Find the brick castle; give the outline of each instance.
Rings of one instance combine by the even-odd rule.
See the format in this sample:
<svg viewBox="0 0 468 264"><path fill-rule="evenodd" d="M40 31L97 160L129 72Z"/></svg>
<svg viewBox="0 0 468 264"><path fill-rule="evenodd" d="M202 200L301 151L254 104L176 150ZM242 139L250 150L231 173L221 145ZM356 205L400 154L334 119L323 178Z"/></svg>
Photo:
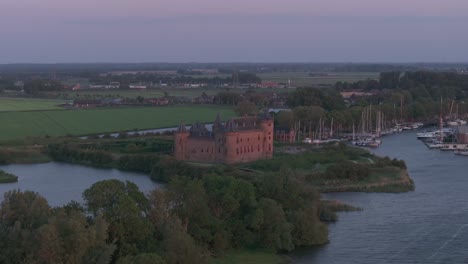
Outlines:
<svg viewBox="0 0 468 264"><path fill-rule="evenodd" d="M259 159L268 159L273 157L273 121L269 114L265 112L262 116L234 118L223 123L218 113L214 122L212 131L209 131L204 124L195 123L188 131L184 125L180 125L179 129L175 134L175 146L174 153L177 160L191 161L209 163L220 163L231 164L255 161Z"/></svg>

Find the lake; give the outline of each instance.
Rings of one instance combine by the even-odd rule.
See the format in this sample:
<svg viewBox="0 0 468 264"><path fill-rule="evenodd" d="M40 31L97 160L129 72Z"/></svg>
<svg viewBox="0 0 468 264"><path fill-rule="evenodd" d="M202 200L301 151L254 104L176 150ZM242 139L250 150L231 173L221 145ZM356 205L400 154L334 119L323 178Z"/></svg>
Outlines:
<svg viewBox="0 0 468 264"><path fill-rule="evenodd" d="M96 182L111 179L117 179L123 181L131 181L138 185L141 191L148 193L159 185L151 180L148 176L143 174L129 172L125 172L114 169L101 169L63 163L49 162L51 163L19 165L19 164L0 166L0 169L18 176L18 182L5 184L0 184L0 200L3 200L3 194L8 191L14 189L29 190L37 192L48 200L49 204L53 206L58 206L63 205L72 200L82 202L82 192Z"/></svg>
<svg viewBox="0 0 468 264"><path fill-rule="evenodd" d="M378 149L371 150L376 154L406 160L409 173L416 185L416 191L398 194L372 193L330 193L322 196L326 199L336 199L363 208L364 211L339 213L339 221L329 225L329 244L313 249L297 250L292 256L294 263L331 263L335 264L350 263L468 263L468 157L458 156L453 153L427 149L425 145L416 139L416 131L410 131L384 138L383 143Z"/></svg>

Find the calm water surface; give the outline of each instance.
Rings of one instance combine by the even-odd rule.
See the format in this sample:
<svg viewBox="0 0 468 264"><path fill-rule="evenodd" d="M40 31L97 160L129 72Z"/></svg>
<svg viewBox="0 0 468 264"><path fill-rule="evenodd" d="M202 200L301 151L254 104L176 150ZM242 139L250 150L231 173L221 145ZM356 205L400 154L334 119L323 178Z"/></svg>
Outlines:
<svg viewBox="0 0 468 264"><path fill-rule="evenodd" d="M26 165L12 165L0 166L0 169L18 176L18 182L7 184L0 184L0 200L3 200L3 194L8 191L14 189L29 190L37 192L46 198L51 206L56 206L63 205L72 200L82 202L82 192L96 182L103 180L114 179L133 182L139 186L140 190L146 193L156 188L159 184L152 182L148 176L141 174L121 171L113 169L102 169L54 162L49 163Z"/></svg>
<svg viewBox="0 0 468 264"><path fill-rule="evenodd" d="M364 208L361 212L340 213L338 222L329 226L329 235L330 243L318 249L298 251L292 256L295 263L426 263L468 263L468 157L457 156L452 153L428 149L416 139L415 132L407 132L400 134L386 137L381 147L373 150L376 154L405 160L410 174L416 185L416 191L400 194L333 193L324 195L325 199L337 199Z"/></svg>

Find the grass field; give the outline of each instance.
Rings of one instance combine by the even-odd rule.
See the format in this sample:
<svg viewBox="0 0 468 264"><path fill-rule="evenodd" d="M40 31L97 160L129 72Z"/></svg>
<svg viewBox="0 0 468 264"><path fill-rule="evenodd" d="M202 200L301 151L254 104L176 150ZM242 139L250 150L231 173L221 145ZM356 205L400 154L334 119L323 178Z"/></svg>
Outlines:
<svg viewBox="0 0 468 264"><path fill-rule="evenodd" d="M0 112L0 140L8 140L29 137L58 136L73 135L81 135L112 132L177 126L180 122L191 123L197 121L206 122L210 122L214 120L218 111L224 120L234 115L231 107L209 106L196 106L178 106L156 107L127 108L105 109L73 110L38 111L24 112Z"/></svg>
<svg viewBox="0 0 468 264"><path fill-rule="evenodd" d="M46 110L63 109L59 105L65 102L62 100L57 100L37 99L33 99L11 98L13 99L7 98L0 98L0 112L11 111L25 111L42 110Z"/></svg>
<svg viewBox="0 0 468 264"><path fill-rule="evenodd" d="M181 96L190 98L194 98L200 96L204 92L209 95L215 95L225 89L217 88L170 88L165 89L155 89L139 91L140 90L91 90L75 91L53 92L48 92L44 94L58 95L60 98L69 99L91 99L93 96L96 99L108 97L135 98L139 96L146 98L154 98L161 97L165 96L165 92L167 92L169 96Z"/></svg>

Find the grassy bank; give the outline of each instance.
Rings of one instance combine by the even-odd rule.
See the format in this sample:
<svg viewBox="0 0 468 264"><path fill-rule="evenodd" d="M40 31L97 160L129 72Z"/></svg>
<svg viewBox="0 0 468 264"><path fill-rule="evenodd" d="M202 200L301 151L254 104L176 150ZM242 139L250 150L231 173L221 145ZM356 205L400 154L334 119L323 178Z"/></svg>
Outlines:
<svg viewBox="0 0 468 264"><path fill-rule="evenodd" d="M357 182L344 179L325 179L321 178L313 180L313 184L322 192L382 192L395 193L413 191L415 187L413 182L405 169L390 167L383 168L372 168L370 176L367 179Z"/></svg>
<svg viewBox="0 0 468 264"><path fill-rule="evenodd" d="M4 172L5 171L0 170L0 183L11 183L16 182L18 181L18 177L12 174Z"/></svg>
<svg viewBox="0 0 468 264"><path fill-rule="evenodd" d="M141 107L136 108L97 109L81 110L34 111L30 112L6 112L0 113L0 122L2 125L0 128L0 140L10 140L28 137L60 136L71 135L81 135L113 132L145 129L171 127L176 126L181 122L190 123L197 121L204 122L212 122L219 111L224 120L235 115L230 107L216 106L202 106L196 105L194 106Z"/></svg>
<svg viewBox="0 0 468 264"><path fill-rule="evenodd" d="M43 147L38 145L31 145L29 146L4 146L0 147L0 164L26 164L45 163L51 161L49 157L43 152Z"/></svg>
<svg viewBox="0 0 468 264"><path fill-rule="evenodd" d="M277 171L283 168L291 169L296 174L321 192L405 192L414 190L415 187L413 182L407 173L406 166L403 161L375 156L366 150L358 148L347 146L343 144L333 144L322 147L315 147L295 144L297 145L283 145L278 147L273 159L257 161L247 165L247 168L259 171Z"/></svg>
<svg viewBox="0 0 468 264"><path fill-rule="evenodd" d="M338 220L338 215L335 213L340 212L345 212L360 211L363 209L358 207L357 207L346 204L340 201L334 200L322 200L320 204L319 210L320 220L324 222L334 222Z"/></svg>

